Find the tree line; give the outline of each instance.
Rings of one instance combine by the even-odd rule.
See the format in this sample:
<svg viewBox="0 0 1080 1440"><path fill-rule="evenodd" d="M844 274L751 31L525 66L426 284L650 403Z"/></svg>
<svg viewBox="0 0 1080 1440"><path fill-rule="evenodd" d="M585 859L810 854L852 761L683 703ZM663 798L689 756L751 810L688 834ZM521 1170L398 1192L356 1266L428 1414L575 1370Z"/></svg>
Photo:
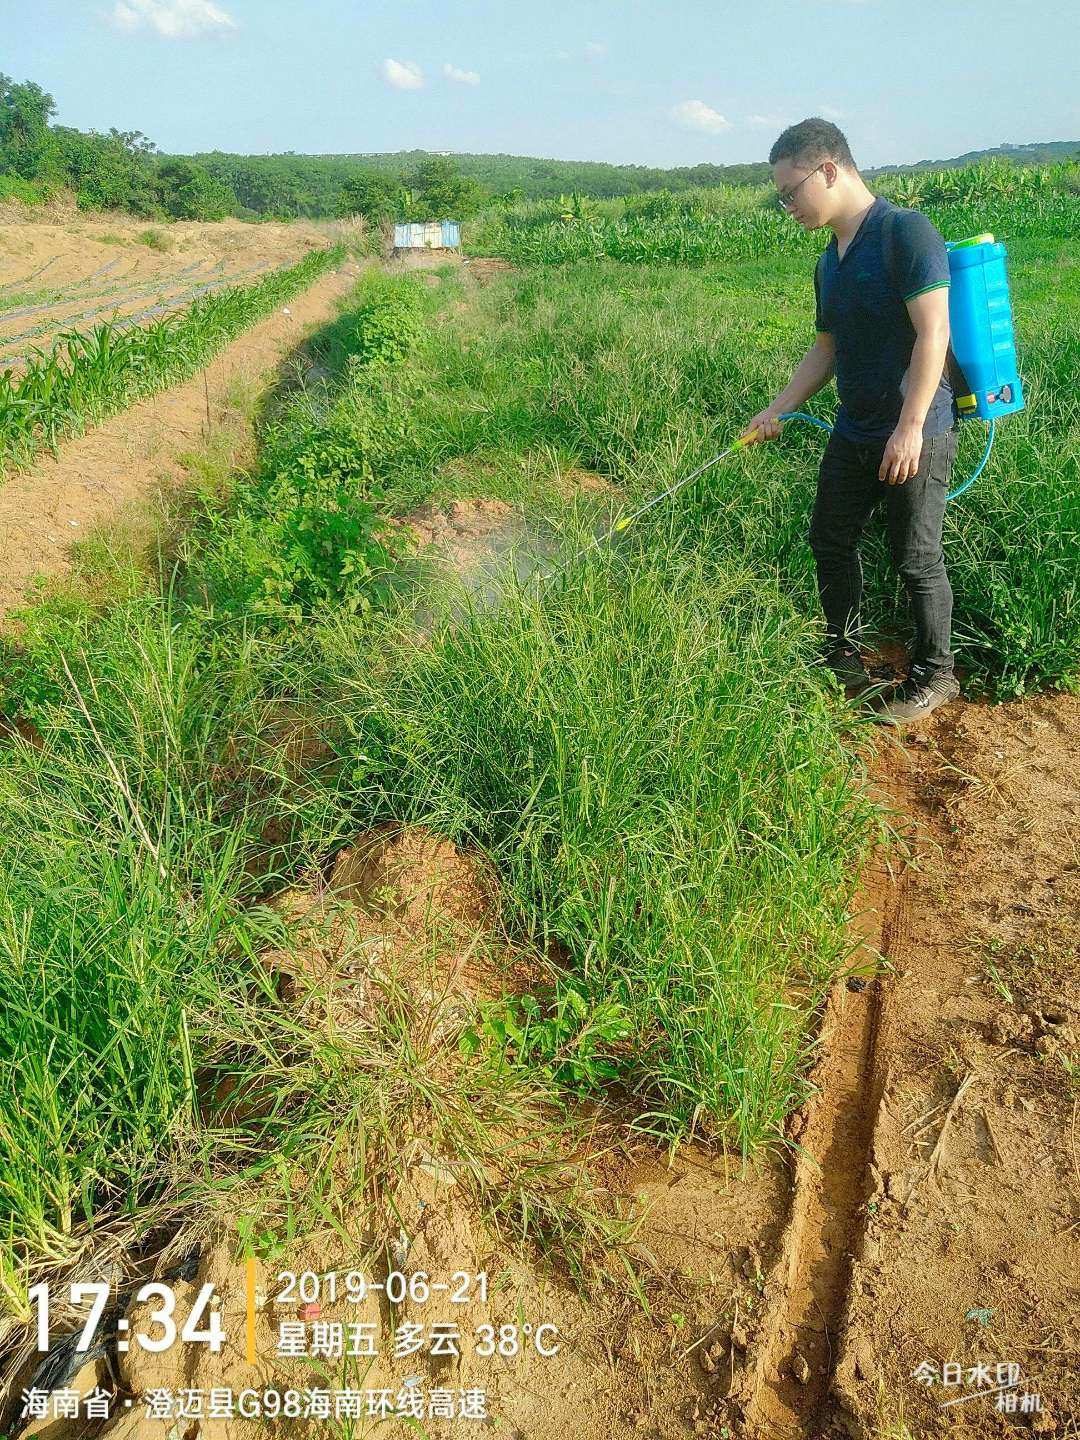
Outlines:
<svg viewBox="0 0 1080 1440"><path fill-rule="evenodd" d="M61 189L73 192L81 209L120 210L148 218L214 220L230 216L248 219L294 219L360 214L371 220L468 219L487 204L580 195L611 199L663 191L671 193L723 185L759 185L771 178L767 163L661 168L492 154L443 155L414 150L385 154L301 155L292 153L246 156L217 151L185 156L166 155L140 131L83 131L53 123L57 108L53 97L33 81L16 82L0 74L0 194L39 204ZM1046 146L1011 146L961 157L965 164L992 152L1006 163L1032 159L1031 151L1073 151L1076 146L1058 141Z"/></svg>
<svg viewBox="0 0 1080 1440"><path fill-rule="evenodd" d="M0 199L10 195L35 204L64 189L73 192L81 209L120 210L148 218L214 220L226 217L283 219L362 214L371 219L468 218L490 202L554 197L573 192L609 197L724 183L760 183L769 167L699 165L668 170L499 155L440 155L417 150L385 154L244 156L217 151L185 156L166 155L140 131L84 131L53 123L57 110L54 98L32 79L21 82L0 74Z"/></svg>
<svg viewBox="0 0 1080 1440"><path fill-rule="evenodd" d="M40 202L59 189L73 190L82 209L124 210L137 215L179 219L221 219L233 209L236 197L205 168L183 157L163 156L153 142L139 131L82 132L74 128L50 123L57 110L54 98L33 81L18 83L0 74L0 193Z"/></svg>

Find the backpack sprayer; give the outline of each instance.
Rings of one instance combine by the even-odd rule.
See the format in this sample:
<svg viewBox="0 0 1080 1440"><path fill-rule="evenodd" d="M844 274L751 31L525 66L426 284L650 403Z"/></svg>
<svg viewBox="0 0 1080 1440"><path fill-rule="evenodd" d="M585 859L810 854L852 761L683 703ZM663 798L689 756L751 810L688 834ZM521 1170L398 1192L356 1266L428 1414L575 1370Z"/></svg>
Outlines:
<svg viewBox="0 0 1080 1440"><path fill-rule="evenodd" d="M988 423L987 445L972 475L946 497L951 501L965 492L982 473L992 449L996 419L1025 408L1018 368L1006 266L1006 246L987 233L946 244L950 275L949 313L951 338L948 363L960 420L981 419ZM752 441L756 431L752 431L632 513L617 520L607 534L591 543L598 544L627 528L637 518ZM778 416L782 422L798 418L826 431L833 429L827 421L797 410Z"/></svg>

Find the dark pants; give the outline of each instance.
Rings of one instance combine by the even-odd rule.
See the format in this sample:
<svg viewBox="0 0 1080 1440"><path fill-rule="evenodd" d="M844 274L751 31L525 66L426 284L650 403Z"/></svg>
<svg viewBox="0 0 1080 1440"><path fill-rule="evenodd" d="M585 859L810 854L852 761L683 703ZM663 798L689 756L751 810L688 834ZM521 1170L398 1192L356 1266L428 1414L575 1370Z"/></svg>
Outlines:
<svg viewBox="0 0 1080 1440"><path fill-rule="evenodd" d="M956 449L956 428L924 441L917 473L901 485L888 485L877 478L886 440L858 444L833 432L822 459L809 539L816 563L819 590L831 644L858 644L863 577L858 544L864 527L878 504L884 502L891 553L911 601L916 629L916 646L911 660L931 671L952 671L954 664L950 641L953 598L942 551L942 524L947 491Z"/></svg>

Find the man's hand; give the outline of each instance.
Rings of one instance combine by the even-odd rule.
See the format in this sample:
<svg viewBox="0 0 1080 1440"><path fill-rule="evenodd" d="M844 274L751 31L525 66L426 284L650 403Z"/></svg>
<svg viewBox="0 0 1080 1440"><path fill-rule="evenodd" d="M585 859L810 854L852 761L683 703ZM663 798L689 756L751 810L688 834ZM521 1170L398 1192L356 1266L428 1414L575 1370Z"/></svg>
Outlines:
<svg viewBox="0 0 1080 1440"><path fill-rule="evenodd" d="M743 437L750 437L746 443L759 443L763 441L777 439L781 432L781 423L778 417L781 412L770 406L756 415L749 423L743 433Z"/></svg>
<svg viewBox="0 0 1080 1440"><path fill-rule="evenodd" d="M923 446L922 427L905 423L897 426L886 444L879 470L879 480L891 485L902 484L916 474L920 462Z"/></svg>

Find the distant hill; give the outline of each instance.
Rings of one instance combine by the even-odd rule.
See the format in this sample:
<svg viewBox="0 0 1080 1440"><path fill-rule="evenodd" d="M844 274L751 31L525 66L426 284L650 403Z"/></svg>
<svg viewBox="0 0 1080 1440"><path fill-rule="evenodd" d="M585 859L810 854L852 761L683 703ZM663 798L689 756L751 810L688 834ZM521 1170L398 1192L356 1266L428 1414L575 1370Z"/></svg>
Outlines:
<svg viewBox="0 0 1080 1440"><path fill-rule="evenodd" d="M496 194L518 187L529 197L555 196L577 190L602 198L661 189L676 189L723 184L756 184L769 178L770 170L766 162L732 165L702 163L691 166L662 168L639 165L617 165L604 162L560 160L505 154L448 153L459 169ZM415 151L387 154L353 155L346 158L369 168L410 171L425 155Z"/></svg>
<svg viewBox="0 0 1080 1440"><path fill-rule="evenodd" d="M219 152L191 157L227 181L232 179L239 167L289 178L307 202L301 209L310 214L332 209L331 196L356 170L376 170L386 174L410 174L431 156L449 156L461 173L477 181L492 194L506 194L519 189L524 199L539 200L579 191L602 199L657 190L681 190L720 184L764 184L771 175L767 161L737 166L614 166L599 160L553 160L539 156L464 153L442 150L395 150L376 153L327 154L323 156L289 153L276 156L228 156ZM1043 144L999 145L992 150L972 150L948 160L919 160L909 166L880 166L863 172L869 176L903 170L939 170L1002 157L1017 164L1041 164L1080 156L1080 141L1054 140Z"/></svg>
<svg viewBox="0 0 1080 1440"><path fill-rule="evenodd" d="M502 153L487 154L433 150L408 151L311 155L292 152L277 155L247 156L216 152L189 157L234 190L244 205L262 213L271 194L279 206L286 195L290 213L310 215L332 213L340 189L349 177L363 170L407 176L432 156L449 157L462 174L473 178L491 195L504 195L517 191L526 199L552 198L576 191L603 199L661 190L679 191L698 186L766 184L772 174L766 161L734 165L705 163L670 168L555 159ZM994 159L1005 159L1019 164L1046 163L1080 156L1080 140L1002 146L941 160L923 160L910 165L889 165L864 171L869 176L905 171L959 167Z"/></svg>
<svg viewBox="0 0 1080 1440"><path fill-rule="evenodd" d="M1080 141L1053 141L1038 143L1016 144L1005 143L991 149L972 151L951 159L941 160L924 160L907 165L891 165L864 172L868 174L893 173L916 170L956 168L982 163L995 159L1005 159L1020 165L1045 164L1080 158Z"/></svg>
<svg viewBox="0 0 1080 1440"><path fill-rule="evenodd" d="M269 156L240 156L217 151L189 157L225 178L242 167L291 176L302 193L319 194L331 183L338 188L348 176L362 170L409 175L431 156L449 157L461 173L476 180L490 193L500 195L519 189L524 198L551 198L577 191L604 199L662 189L676 190L723 184L757 184L769 179L770 170L766 163L727 166L705 163L692 166L667 168L519 156L502 153L488 154L413 150L393 152L310 155L291 152Z"/></svg>
<svg viewBox="0 0 1080 1440"><path fill-rule="evenodd" d="M392 173L409 172L430 155L449 156L461 171L496 193L519 187L530 197L553 196L578 190L603 198L645 190L685 188L721 184L761 184L772 177L767 161L734 165L703 163L692 166L668 168L549 159L517 155L414 150L408 151L345 154L309 157ZM915 170L953 168L1003 158L1017 164L1041 164L1080 158L1080 140L1001 145L992 149L973 151L949 159L923 160L905 165L889 165L863 170L869 175Z"/></svg>

